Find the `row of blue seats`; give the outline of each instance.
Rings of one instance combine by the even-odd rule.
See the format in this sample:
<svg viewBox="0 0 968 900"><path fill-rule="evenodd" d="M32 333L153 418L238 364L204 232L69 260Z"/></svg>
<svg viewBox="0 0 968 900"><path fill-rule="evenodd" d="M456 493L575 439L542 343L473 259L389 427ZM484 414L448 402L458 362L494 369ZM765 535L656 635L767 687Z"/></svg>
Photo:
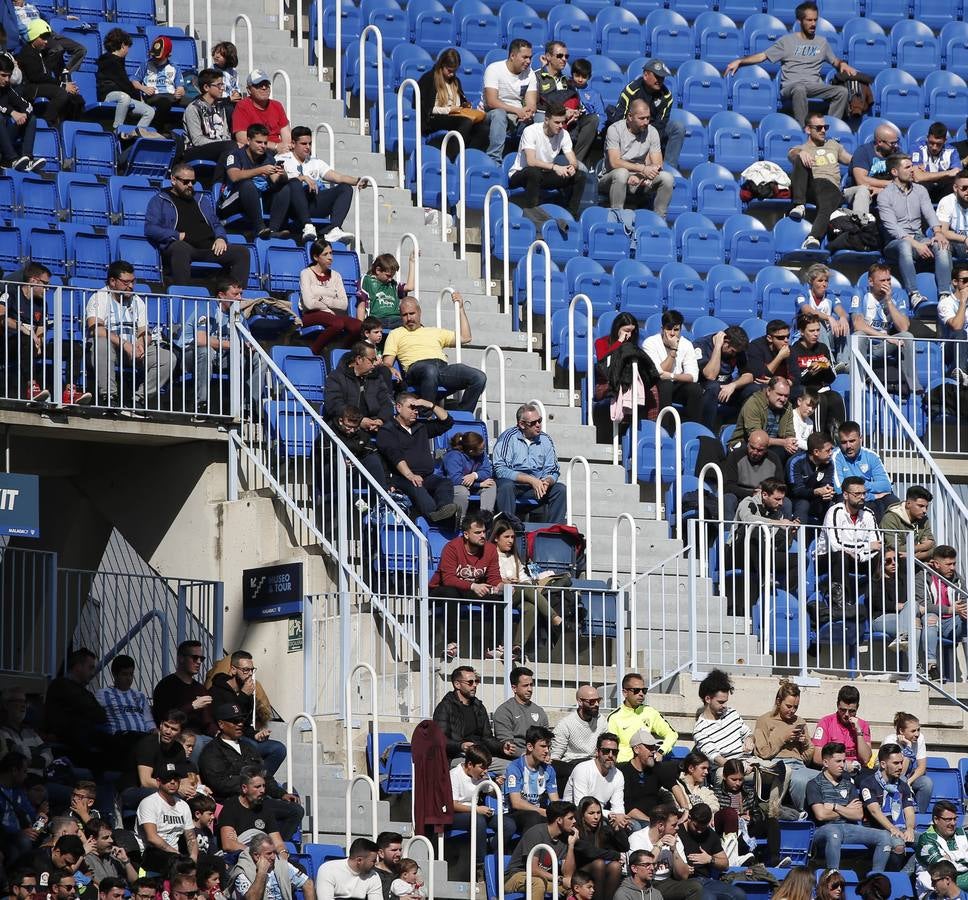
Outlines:
<svg viewBox="0 0 968 900"><path fill-rule="evenodd" d="M176 27L150 25L140 30L130 30L132 45L124 61L129 75L133 75L148 58L149 47L158 36L168 36L172 42L171 62L185 73L198 71L198 54L195 40L187 36L184 30ZM53 31L61 33L87 48L87 55L81 64L79 71L83 73L95 73L97 69L97 59L104 51L103 41L112 29L122 26L115 22L98 22L95 28L92 23L54 17L49 23Z"/></svg>
<svg viewBox="0 0 968 900"><path fill-rule="evenodd" d="M84 21L95 22L104 21L115 22L121 25L143 26L156 23L154 0L67 0L67 2L51 2L40 0L34 4L48 22L55 17L73 15Z"/></svg>

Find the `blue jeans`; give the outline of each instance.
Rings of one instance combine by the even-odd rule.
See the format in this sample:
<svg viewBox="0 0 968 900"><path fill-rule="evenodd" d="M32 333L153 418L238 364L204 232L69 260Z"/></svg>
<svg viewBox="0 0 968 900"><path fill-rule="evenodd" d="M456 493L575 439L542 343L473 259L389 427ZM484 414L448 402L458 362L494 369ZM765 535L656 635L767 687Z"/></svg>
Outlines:
<svg viewBox="0 0 968 900"><path fill-rule="evenodd" d="M242 737L240 742L246 744L255 750L262 758L268 775L274 776L286 758L286 745L276 740L269 739L260 742L250 738Z"/></svg>
<svg viewBox="0 0 968 900"><path fill-rule="evenodd" d="M905 290L910 294L917 290L916 271L916 264L920 257L916 257L914 249L910 241L906 239L896 239L887 244L884 251L885 258L898 264L900 280ZM932 247L936 285L939 293L950 290L952 263L950 250ZM912 236L917 242L925 242L930 239L920 233Z"/></svg>
<svg viewBox="0 0 968 900"><path fill-rule="evenodd" d="M516 117L512 117L502 109L492 109L487 111L485 120L489 133L488 146L486 152L498 165L502 164L505 144L509 137L516 137L522 129Z"/></svg>
<svg viewBox="0 0 968 900"><path fill-rule="evenodd" d="M805 810L805 795L807 784L817 776L818 771L809 767L799 760L783 759L783 764L792 771L788 791L793 807L800 811Z"/></svg>
<svg viewBox="0 0 968 900"><path fill-rule="evenodd" d="M678 122L667 120L656 125L663 148L663 161L673 168L678 168L680 156L686 133L684 125Z"/></svg>
<svg viewBox="0 0 968 900"><path fill-rule="evenodd" d="M876 374L880 374L876 363L888 358L898 358L901 375L910 390L914 392L918 390L918 380L916 370L913 336L909 331L892 334L891 338L902 339L899 347L881 338L865 340L866 336L861 335L861 348L867 350L867 358L871 362Z"/></svg>
<svg viewBox="0 0 968 900"><path fill-rule="evenodd" d="M479 369L460 363L448 363L444 360L429 359L415 362L406 370L405 381L423 399L436 403L438 386L444 388L448 395L463 390L461 401L453 408L468 412L475 412L479 399L486 385L486 375Z"/></svg>
<svg viewBox="0 0 968 900"><path fill-rule="evenodd" d="M843 844L862 844L873 851L872 871L884 871L890 856L892 846L903 845L903 839L894 838L884 830L853 823L839 822L823 825L817 829L814 836L813 845L816 850L824 849L825 867L836 869L840 868L841 849Z"/></svg>
<svg viewBox="0 0 968 900"><path fill-rule="evenodd" d="M153 121L155 114L155 109L142 101L135 99L123 91L112 91L106 95L103 102L109 103L116 102L116 107L113 126L116 131L125 123L129 112L139 116L137 127L147 127Z"/></svg>
<svg viewBox="0 0 968 900"><path fill-rule="evenodd" d="M955 644L963 638L965 631L965 621L959 615L949 616L941 619L939 625L937 615L933 615L934 623L929 622L929 617L924 617L925 646L926 663L931 664L937 664L941 638Z"/></svg>
<svg viewBox="0 0 968 900"><path fill-rule="evenodd" d="M916 779L914 782L909 783L915 797L918 811L922 813L929 812L932 806L931 802L933 791L933 780L926 774Z"/></svg>
<svg viewBox="0 0 968 900"><path fill-rule="evenodd" d="M562 482L556 482L549 487L544 496L534 509L540 521L554 523L565 523L567 507L566 487ZM509 479L497 478L497 496L496 509L509 515L515 515L517 502L536 499L531 485Z"/></svg>
<svg viewBox="0 0 968 900"><path fill-rule="evenodd" d="M746 893L739 887L716 879L708 878L695 878L695 880L701 883L703 888L702 900L746 900Z"/></svg>

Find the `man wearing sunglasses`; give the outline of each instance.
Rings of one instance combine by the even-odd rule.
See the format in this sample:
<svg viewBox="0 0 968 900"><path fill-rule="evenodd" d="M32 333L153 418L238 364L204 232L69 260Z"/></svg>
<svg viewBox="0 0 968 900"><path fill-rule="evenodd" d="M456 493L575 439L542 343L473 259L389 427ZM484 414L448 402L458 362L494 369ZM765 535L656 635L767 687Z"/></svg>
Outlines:
<svg viewBox="0 0 968 900"><path fill-rule="evenodd" d="M233 900L292 900L295 891L301 891L305 900L316 900L316 891L314 881L285 858L280 856L271 837L262 832L256 832L249 841L247 849L242 851L235 866L229 873L228 882ZM379 878L372 877L371 883L379 884ZM375 896L375 891L366 893L368 898Z"/></svg>
<svg viewBox="0 0 968 900"><path fill-rule="evenodd" d="M960 889L968 891L968 832L960 825L962 816L957 806L949 800L940 800L933 805L931 826L919 836L915 848L917 879L918 888L926 890L933 881L933 875L929 875L934 866L944 861L950 864L954 869L954 877Z"/></svg>
<svg viewBox="0 0 968 900"><path fill-rule="evenodd" d="M571 138L575 157L584 164L592 143L598 133L599 120L597 115L586 113L578 97L578 92L564 74L570 55L566 45L558 41L552 41L545 45L545 51L541 58L545 65L535 73L537 83L539 111L554 105L565 107L565 127Z"/></svg>
<svg viewBox="0 0 968 900"><path fill-rule="evenodd" d="M946 860L941 860L930 867L928 874L931 884L931 889L925 896L926 900L968 900L968 892L964 891L958 883L956 870L953 864Z"/></svg>
<svg viewBox="0 0 968 900"><path fill-rule="evenodd" d="M887 158L898 151L900 143L900 134L893 125L883 124L875 128L873 140L857 148L852 156L850 169L851 181L846 194L851 197L853 212L859 214L870 213L871 202L890 181L890 175L887 168Z"/></svg>
<svg viewBox="0 0 968 900"><path fill-rule="evenodd" d="M938 231L948 240L953 258L958 261L968 260L968 169L963 169L955 176L951 193L941 199L937 207L937 215L939 223Z"/></svg>
<svg viewBox="0 0 968 900"><path fill-rule="evenodd" d="M619 737L619 748L618 763L625 763L632 759L633 751L631 740L641 729L645 729L659 739L662 747L656 751L657 759L661 761L662 756L672 750L678 738L678 733L662 716L656 709L646 705L646 688L644 678L639 673L627 673L622 680L623 704L608 717L608 729Z"/></svg>
<svg viewBox="0 0 968 900"><path fill-rule="evenodd" d="M791 196L794 205L788 214L791 219L798 221L805 215L805 204L809 202L816 204L816 213L809 236L803 242L802 249L817 249L826 233L831 213L843 205L844 197L840 190L841 178L840 164L847 165L851 162L851 154L836 140L828 138L828 126L822 113L813 113L808 116L804 130L808 138L804 143L790 150L788 156L793 165Z"/></svg>
<svg viewBox="0 0 968 900"><path fill-rule="evenodd" d="M572 803L576 803L589 796L597 798L602 807L603 812L614 828L623 830L631 828L631 818L626 814L624 800L624 776L616 767L619 745L618 736L606 731L598 737L595 757L579 764L573 770L563 793L563 800Z"/></svg>
<svg viewBox="0 0 968 900"><path fill-rule="evenodd" d="M968 352L965 345L968 340L968 282L968 261L962 261L953 265L952 280L952 291L939 300L937 311L938 323L941 337L949 341L956 342L953 348L944 347L946 366L954 366L953 373L962 387L968 387ZM963 179L959 175L960 183L964 185L966 195L968 199L968 173ZM965 244L951 243L952 250L957 247L965 248Z"/></svg>
<svg viewBox="0 0 968 900"><path fill-rule="evenodd" d="M212 696L198 679L199 672L206 657L202 651L202 645L196 641L185 641L178 646L175 672L162 679L155 687L152 700L152 708L156 722L160 723L170 710L179 710L187 717L182 729L191 729L197 733L196 743L191 758L196 763L205 745L219 732L212 715Z"/></svg>

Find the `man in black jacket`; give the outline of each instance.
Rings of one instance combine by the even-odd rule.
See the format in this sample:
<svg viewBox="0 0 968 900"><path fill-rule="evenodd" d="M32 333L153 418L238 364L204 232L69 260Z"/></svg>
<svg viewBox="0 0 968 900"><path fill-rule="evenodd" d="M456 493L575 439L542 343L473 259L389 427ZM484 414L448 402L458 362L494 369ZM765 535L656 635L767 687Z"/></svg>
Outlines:
<svg viewBox="0 0 968 900"><path fill-rule="evenodd" d="M71 760L76 764L102 769L104 764L101 750L105 745L107 738L106 728L107 714L88 687L96 672L96 656L91 650L82 647L70 654L67 659L64 675L53 679L48 688L45 700L44 717L46 730L54 735L57 740L69 748Z"/></svg>
<svg viewBox="0 0 968 900"><path fill-rule="evenodd" d="M28 41L16 58L23 75L22 90L24 96L32 100L41 97L49 99L44 111L44 116L50 127L57 127L63 119L80 119L86 104L76 84L70 81L62 86L62 78L66 69L63 57L63 49L56 43L51 45L52 34L49 25L41 20L36 20L28 26L27 37Z"/></svg>
<svg viewBox="0 0 968 900"><path fill-rule="evenodd" d="M643 99L651 109L651 124L659 132L664 162L674 168L678 167L679 158L685 137L685 125L671 120L670 114L675 102L671 90L665 86L665 79L671 77L672 73L663 61L658 59L650 59L645 63L641 77L634 80L627 85L620 96L615 109L615 118L611 121L617 121L627 115L631 102L636 99Z"/></svg>
<svg viewBox="0 0 968 900"><path fill-rule="evenodd" d="M340 418L348 405L359 409L363 417L360 423L361 431L372 435L393 418L393 402L387 382L376 370L379 359L375 348L367 343L357 342L327 377L324 389L324 410L327 420L332 424Z"/></svg>
<svg viewBox="0 0 968 900"><path fill-rule="evenodd" d="M834 486L834 466L832 462L833 443L829 436L821 432L814 432L808 436L806 452L798 454L789 461L787 471L787 482L790 486L793 500L793 516L804 524L817 525L822 523L827 510L832 503L836 493Z"/></svg>
<svg viewBox="0 0 968 900"><path fill-rule="evenodd" d="M13 58L8 55L0 56L0 166L29 171L33 171L42 166L46 160L42 158L33 159L33 151L36 128L36 119L32 105L10 84L15 65ZM18 142L22 145L19 154L16 148Z"/></svg>
<svg viewBox="0 0 968 900"><path fill-rule="evenodd" d="M202 751L199 761L199 767L203 782L211 789L216 800L221 803L241 794L242 772L244 767L250 766L263 771L264 765L261 756L249 745L240 741L244 731L246 719L242 710L235 702L219 705L215 711L219 733ZM264 808L274 816L284 839L288 840L301 825L305 813L296 795L286 792L270 774L265 776L266 797L263 801Z"/></svg>
<svg viewBox="0 0 968 900"><path fill-rule="evenodd" d="M461 757L468 747L477 744L484 746L494 755L512 759L519 755L513 741L502 742L494 737L488 712L482 702L476 696L478 678L474 668L467 666L458 666L451 674L452 692L445 695L434 710L433 719L443 732L446 739L446 750L449 758Z"/></svg>

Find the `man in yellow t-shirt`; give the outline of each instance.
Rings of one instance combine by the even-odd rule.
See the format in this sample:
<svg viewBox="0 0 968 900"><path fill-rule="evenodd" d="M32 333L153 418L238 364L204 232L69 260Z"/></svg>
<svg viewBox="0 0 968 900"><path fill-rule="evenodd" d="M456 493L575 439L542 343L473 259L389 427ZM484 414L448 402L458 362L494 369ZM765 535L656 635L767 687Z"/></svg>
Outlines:
<svg viewBox="0 0 968 900"><path fill-rule="evenodd" d="M406 384L414 389L420 398L436 403L439 388L443 388L448 396L459 391L464 391L460 401L453 409L474 413L486 383L486 376L481 370L461 363L448 363L444 348L456 346L456 334L452 330L422 326L420 305L414 297L406 297L400 303L401 326L390 332L384 347L383 363L390 368L399 358ZM454 291L451 297L459 309L461 345L466 345L473 339L461 294Z"/></svg>
<svg viewBox="0 0 968 900"><path fill-rule="evenodd" d="M645 681L640 674L628 672L622 680L623 704L608 717L608 730L619 736L618 764L632 759L632 749L630 740L640 729L644 729L662 741L661 748L655 752L656 760L661 761L663 756L673 749L679 735L657 710L644 704L646 693Z"/></svg>

